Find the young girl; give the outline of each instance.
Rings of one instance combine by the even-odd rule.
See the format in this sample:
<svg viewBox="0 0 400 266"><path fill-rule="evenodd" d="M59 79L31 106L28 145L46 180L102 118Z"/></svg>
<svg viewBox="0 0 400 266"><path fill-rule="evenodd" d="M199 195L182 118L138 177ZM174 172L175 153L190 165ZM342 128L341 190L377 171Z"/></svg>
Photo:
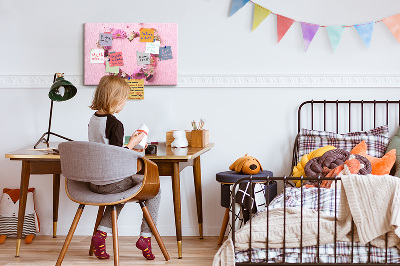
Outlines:
<svg viewBox="0 0 400 266"><path fill-rule="evenodd" d="M124 129L123 125L113 114L120 112L124 107L129 94L130 88L124 79L116 76L104 76L101 79L95 91L93 101L90 108L96 111L91 118L88 127L88 137L90 141L108 144L122 147L124 142ZM106 253L105 240L108 234L112 233L111 208L107 206L97 231L91 240L94 247L94 252L97 258L102 259L108 259L110 255ZM90 184L90 189L97 193L105 194L118 193L131 188L138 184L130 177L110 183L94 182ZM151 231L143 216L140 237L136 243L136 247L142 251L143 255L146 259L152 260L156 257L152 254L151 245ZM161 195L161 189L155 197L146 201L146 205L156 225L157 223L158 212ZM134 132L130 138L129 142L125 148L131 149L143 139L144 133ZM116 206L118 216L124 204L120 204ZM142 153L145 150L135 150Z"/></svg>

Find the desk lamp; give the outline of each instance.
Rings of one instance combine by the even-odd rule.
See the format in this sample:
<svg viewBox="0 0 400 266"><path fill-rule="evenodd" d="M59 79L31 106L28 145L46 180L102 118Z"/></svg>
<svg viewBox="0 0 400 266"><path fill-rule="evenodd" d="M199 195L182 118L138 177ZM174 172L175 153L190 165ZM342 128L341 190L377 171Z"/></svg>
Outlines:
<svg viewBox="0 0 400 266"><path fill-rule="evenodd" d="M48 95L51 100L51 104L49 120L48 131L44 133L34 146L34 150L40 142L46 143L49 147L49 139L50 135L54 135L65 140L71 141L73 140L50 131L51 125L53 105L53 101L66 101L74 97L77 91L76 87L73 84L63 78L64 73L55 73L54 76L53 83L51 87Z"/></svg>

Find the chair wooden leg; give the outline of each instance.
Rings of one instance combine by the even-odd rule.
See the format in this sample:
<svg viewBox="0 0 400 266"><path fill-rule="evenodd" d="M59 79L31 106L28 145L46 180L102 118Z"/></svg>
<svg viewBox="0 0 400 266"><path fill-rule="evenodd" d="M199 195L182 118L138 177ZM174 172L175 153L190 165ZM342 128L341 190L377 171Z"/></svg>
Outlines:
<svg viewBox="0 0 400 266"><path fill-rule="evenodd" d="M117 214L116 207L114 204L112 207L111 205L112 211L111 210L112 222L112 226L113 242L114 260L114 264L115 266L119 266L119 248L118 237L117 218Z"/></svg>
<svg viewBox="0 0 400 266"><path fill-rule="evenodd" d="M221 245L226 231L227 226L229 219L229 208L226 208L225 214L224 217L222 224L220 233L218 241L218 245Z"/></svg>
<svg viewBox="0 0 400 266"><path fill-rule="evenodd" d="M99 206L99 207L95 224L94 228L93 235L94 236L100 223L102 219L105 207L106 206ZM92 242L90 245L89 256L93 256L94 252L94 248L92 244Z"/></svg>
<svg viewBox="0 0 400 266"><path fill-rule="evenodd" d="M65 256L67 250L72 239L72 237L74 233L85 206L86 205L80 204L77 211L65 241L61 251L59 255L58 259L55 265L57 266L61 265L62 262Z"/></svg>
<svg viewBox="0 0 400 266"><path fill-rule="evenodd" d="M170 260L170 257L162 240L151 216L147 208L144 203L145 202L140 201L139 203L143 212L143 215L147 222L152 232L155 237L158 244L163 254L166 261Z"/></svg>

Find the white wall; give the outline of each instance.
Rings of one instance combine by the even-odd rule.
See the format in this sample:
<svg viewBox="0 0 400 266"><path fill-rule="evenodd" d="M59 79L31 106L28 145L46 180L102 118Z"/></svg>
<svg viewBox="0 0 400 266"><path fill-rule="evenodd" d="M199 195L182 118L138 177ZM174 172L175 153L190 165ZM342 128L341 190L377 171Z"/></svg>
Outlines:
<svg viewBox="0 0 400 266"><path fill-rule="evenodd" d="M251 32L253 7L250 2L233 17L228 17L231 1L144 0L130 1L24 1L0 1L0 25L2 58L0 66L0 140L0 155L34 143L47 128L49 105L47 80L43 86L30 81L13 83L13 77L26 75L36 80L43 76L49 81L55 72L65 72L66 76L83 77L83 24L87 22L132 22L179 23L179 76L273 76L286 78L311 75L324 76L376 76L399 77L400 46L383 23L376 23L370 50L365 48L354 28L346 29L336 54L332 53L329 41L324 28L318 32L307 53L304 53L300 24L295 23L280 43L276 45L276 21L273 15L267 18L255 32ZM281 86L250 87L243 84L235 88L210 84L202 86L145 87L145 100L128 102L123 112L118 116L124 123L127 133L134 131L141 122L146 122L152 131L149 141L165 141L165 131L172 129L190 129L190 120L206 118L211 140L216 146L202 158L203 206L205 235L218 235L224 210L219 206L219 185L215 180L215 173L226 170L235 159L247 153L259 159L265 169L271 170L277 175L287 174L290 170L291 148L297 128L296 120L297 108L302 101L312 99L400 99L395 78L386 89L373 83L362 88L352 87L345 82L339 87L332 86L322 87L294 83L285 87ZM299 20L327 25L334 24L355 24L383 18L400 12L400 1L351 1L332 1L323 5L318 1L265 1L258 2L277 13ZM78 84L78 95L69 101L54 104L52 131L77 140L87 140L87 124L92 112L89 108L94 88ZM36 206L41 222L42 234L52 234L52 176L45 175L31 177L30 187L35 187ZM196 235L198 229L191 167L181 172L182 223L184 235ZM158 227L162 235L175 235L170 177L162 177L161 182L163 192ZM121 236L139 234L140 214L139 207L130 203L122 212L119 222ZM0 188L8 187L19 188L21 163L3 158L0 162ZM77 206L66 197L62 183L58 231L60 235L67 233ZM90 234L94 223L96 209L87 206L77 230L76 234Z"/></svg>

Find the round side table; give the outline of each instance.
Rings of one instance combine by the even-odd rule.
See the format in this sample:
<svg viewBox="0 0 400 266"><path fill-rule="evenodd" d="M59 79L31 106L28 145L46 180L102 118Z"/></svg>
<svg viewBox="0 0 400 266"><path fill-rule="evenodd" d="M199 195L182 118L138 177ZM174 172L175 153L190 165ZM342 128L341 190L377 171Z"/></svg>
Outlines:
<svg viewBox="0 0 400 266"><path fill-rule="evenodd" d="M231 187L234 183L240 179L245 177L249 177L250 175L245 174L234 171L223 171L225 172L220 172L216 174L216 179L221 185L221 206L226 208L224 218L222 224L218 242L218 245L221 245L224 237L225 233L229 220L229 216L231 200ZM269 199L266 198L267 205L277 194L277 187L276 182L269 184L269 188L265 187L265 191L269 190ZM273 176L273 172L266 170L265 169L252 177L265 177L265 178ZM267 197L267 192L265 192L265 197Z"/></svg>

